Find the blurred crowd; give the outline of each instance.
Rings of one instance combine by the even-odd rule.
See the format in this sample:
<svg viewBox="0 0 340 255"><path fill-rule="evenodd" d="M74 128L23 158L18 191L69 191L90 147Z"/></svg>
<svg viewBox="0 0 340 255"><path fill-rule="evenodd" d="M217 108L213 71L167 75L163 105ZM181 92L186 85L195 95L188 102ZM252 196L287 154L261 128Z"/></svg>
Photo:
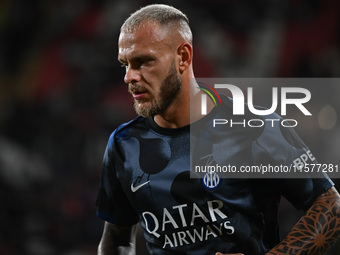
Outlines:
<svg viewBox="0 0 340 255"><path fill-rule="evenodd" d="M108 137L118 124L128 121L135 116L132 107L132 101L123 82L124 71L117 61L117 41L121 24L129 14L144 5L156 2L148 0L47 0L2 0L0 4L0 230L0 255L84 255L95 254L104 223L95 216L95 203L102 158ZM336 0L209 0L167 1L156 1L172 5L188 14L194 35L194 69L197 77L340 77L340 2ZM340 133L338 125L332 134L324 137L340 141ZM340 249L335 248L327 254L338 254ZM324 147L315 154L327 153ZM139 254L144 254L144 250L139 247Z"/></svg>

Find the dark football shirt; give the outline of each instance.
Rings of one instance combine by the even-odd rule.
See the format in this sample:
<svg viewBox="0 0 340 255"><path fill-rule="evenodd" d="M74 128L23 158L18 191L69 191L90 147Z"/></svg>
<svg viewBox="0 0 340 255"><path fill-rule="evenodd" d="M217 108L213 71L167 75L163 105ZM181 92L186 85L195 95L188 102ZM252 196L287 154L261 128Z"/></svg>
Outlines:
<svg viewBox="0 0 340 255"><path fill-rule="evenodd" d="M241 124L243 118L248 120L255 116L245 115L237 119L232 115L230 99L224 97L222 107L216 107L206 116L193 124L191 133L190 126L174 129L161 128L150 118L139 117L117 128L111 135L105 152L97 202L97 216L111 223L118 225L132 225L140 221L150 254L214 254L218 251L225 253L263 254L279 243L279 235L277 217L278 207L281 195L285 196L296 208L306 210L316 198L334 185L326 175L319 178L261 178L218 178L218 182L207 182L205 178L191 178L190 173L190 164L195 156L204 165L214 164L239 166L264 164L279 165L290 165L302 155L312 154L291 128L283 127L277 122L264 121L265 125L257 128L240 125L222 125L212 128L213 119L233 119ZM266 117L267 119L278 118L276 114ZM257 115L256 119L266 119ZM307 159L312 162L313 156Z"/></svg>

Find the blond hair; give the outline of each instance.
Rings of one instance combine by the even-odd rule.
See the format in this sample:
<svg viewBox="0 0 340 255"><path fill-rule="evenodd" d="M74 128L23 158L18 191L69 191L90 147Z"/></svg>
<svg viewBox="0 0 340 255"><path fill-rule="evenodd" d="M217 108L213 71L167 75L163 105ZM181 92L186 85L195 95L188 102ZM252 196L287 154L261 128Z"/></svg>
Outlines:
<svg viewBox="0 0 340 255"><path fill-rule="evenodd" d="M189 21L186 15L179 10L171 6L162 4L152 4L144 7L131 14L127 20L123 24L121 28L121 32L126 33L132 33L136 31L143 26L146 22L154 22L165 28L170 30L170 32L176 31L180 34L182 38L188 42L192 43L192 33L189 25Z"/></svg>

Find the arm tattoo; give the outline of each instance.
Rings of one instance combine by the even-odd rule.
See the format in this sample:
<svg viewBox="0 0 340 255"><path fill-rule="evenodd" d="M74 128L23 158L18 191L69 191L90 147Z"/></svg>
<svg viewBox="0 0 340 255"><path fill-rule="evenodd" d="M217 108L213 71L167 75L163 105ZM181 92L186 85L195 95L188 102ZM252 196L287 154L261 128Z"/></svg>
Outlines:
<svg viewBox="0 0 340 255"><path fill-rule="evenodd" d="M279 255L283 254L296 255L320 255L325 253L336 241L340 235L340 199L339 195L335 189L332 188L317 198L307 212L294 227L285 239L265 255Z"/></svg>

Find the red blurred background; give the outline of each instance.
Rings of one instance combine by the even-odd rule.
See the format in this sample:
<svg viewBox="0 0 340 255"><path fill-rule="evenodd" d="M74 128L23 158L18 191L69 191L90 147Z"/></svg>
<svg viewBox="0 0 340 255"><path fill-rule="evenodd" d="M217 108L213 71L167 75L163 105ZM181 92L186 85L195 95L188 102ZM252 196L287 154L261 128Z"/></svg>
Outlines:
<svg viewBox="0 0 340 255"><path fill-rule="evenodd" d="M95 202L102 158L108 137L118 124L129 120L135 116L132 107L132 101L123 82L124 71L117 61L117 42L120 26L130 13L142 6L155 1L109 0L2 0L0 4L0 226L0 254L7 255L61 255L86 255L95 254L104 223L95 216ZM188 15L194 35L194 69L197 77L340 77L340 2L336 0L280 0L276 1L262 0L203 0L173 1L158 1L156 2L170 4L180 9ZM315 155L324 158L330 153L339 152L340 130L338 123L334 128L322 134L305 137ZM283 235L296 220L289 205L283 200L281 212L282 231ZM143 247L143 239L139 238L138 255L146 254ZM336 245L327 255L340 254L340 245Z"/></svg>

